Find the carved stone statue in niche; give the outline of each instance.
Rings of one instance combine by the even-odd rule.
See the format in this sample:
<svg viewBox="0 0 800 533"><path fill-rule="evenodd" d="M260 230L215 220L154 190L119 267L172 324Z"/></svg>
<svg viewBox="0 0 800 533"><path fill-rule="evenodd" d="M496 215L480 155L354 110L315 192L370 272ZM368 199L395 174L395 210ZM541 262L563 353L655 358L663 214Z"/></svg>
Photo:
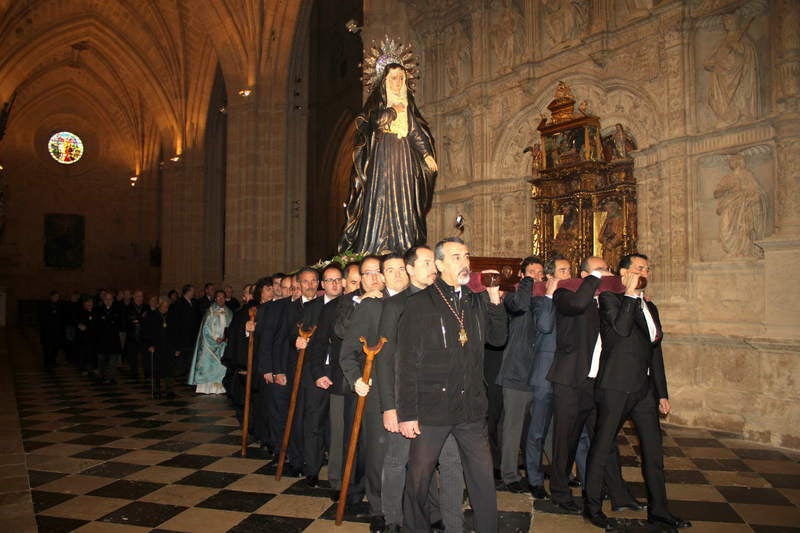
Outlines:
<svg viewBox="0 0 800 533"><path fill-rule="evenodd" d="M760 256L760 249L754 245L754 241L763 238L766 232L766 194L755 176L747 169L744 157L740 155L730 156L729 163L731 172L723 177L714 189L714 198L718 200L717 213L720 218L720 239L723 251L729 256L737 257Z"/></svg>
<svg viewBox="0 0 800 533"><path fill-rule="evenodd" d="M611 200L605 202L604 207L607 214L605 221L599 231L598 240L601 246L601 253L603 258L611 269L616 270L622 255L624 240L624 220L621 207L618 202Z"/></svg>
<svg viewBox="0 0 800 533"><path fill-rule="evenodd" d="M470 78L471 74L471 48L470 43L465 34L460 23L456 23L446 34L449 42L449 52L446 57L445 66L450 93L454 93L458 88Z"/></svg>
<svg viewBox="0 0 800 533"><path fill-rule="evenodd" d="M548 44L547 48L564 48L576 44L585 33L589 20L590 7L586 0L542 0L544 15L544 32Z"/></svg>
<svg viewBox="0 0 800 533"><path fill-rule="evenodd" d="M446 119L447 129L447 133L444 137L443 141L444 147L445 167L449 173L452 180L465 182L471 174L472 170L472 152L468 125L464 115L460 114Z"/></svg>
<svg viewBox="0 0 800 533"><path fill-rule="evenodd" d="M744 21L734 14L722 15L722 25L726 34L716 46L713 52L704 63L704 67L710 74L708 93L708 104L717 118L717 127L722 127L737 123L741 120L755 118L757 114L758 88L757 83L757 56L755 44L746 33L754 17Z"/></svg>
<svg viewBox="0 0 800 533"><path fill-rule="evenodd" d="M515 34L517 29L519 14L513 5L512 0L499 0L493 4L494 8L491 25L494 56L496 59L496 72L504 72L510 70L513 64L513 60L515 51Z"/></svg>
<svg viewBox="0 0 800 533"><path fill-rule="evenodd" d="M622 124L618 123L614 125L614 132L604 136L602 140L604 157L606 161L612 161L626 159L630 159L629 152L633 151L637 149L637 143L631 134L625 130Z"/></svg>

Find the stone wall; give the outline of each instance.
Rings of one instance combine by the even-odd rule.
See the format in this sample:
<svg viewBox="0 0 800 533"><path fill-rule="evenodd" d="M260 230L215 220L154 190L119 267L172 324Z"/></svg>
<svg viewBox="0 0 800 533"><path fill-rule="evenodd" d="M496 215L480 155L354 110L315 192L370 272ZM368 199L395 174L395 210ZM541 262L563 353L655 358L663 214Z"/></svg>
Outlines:
<svg viewBox="0 0 800 533"><path fill-rule="evenodd" d="M523 149L539 139L535 128L559 80L565 81L607 128L621 122L635 136L639 149L634 155L638 192L640 251L650 255L654 269L653 295L665 323L665 351L674 409L669 421L733 431L755 440L796 448L800 447L800 393L793 380L800 371L800 292L789 275L800 260L798 183L800 40L796 31L800 4L790 1L668 1L447 0L410 5L396 32L388 21L392 2L365 2L365 32L373 37L388 33L414 42L424 75L418 99L438 142L440 170L433 209L429 216L430 241L452 234L454 217L461 213L468 223L464 235L476 255L524 256L530 253L534 208L526 181L531 163Z"/></svg>

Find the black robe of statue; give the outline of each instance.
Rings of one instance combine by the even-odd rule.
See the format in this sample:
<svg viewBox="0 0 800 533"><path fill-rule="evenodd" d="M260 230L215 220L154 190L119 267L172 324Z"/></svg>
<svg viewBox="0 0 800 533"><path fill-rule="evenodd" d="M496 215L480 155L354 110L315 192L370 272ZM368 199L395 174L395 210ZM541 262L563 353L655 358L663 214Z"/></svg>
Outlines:
<svg viewBox="0 0 800 533"><path fill-rule="evenodd" d="M388 251L403 253L412 246L423 244L427 241L426 215L430 208L436 174L429 169L423 160L428 156L435 157L434 141L426 122L415 105L412 93L407 91L408 134L403 139L388 131L390 123L397 117L395 110L387 105L384 78L391 68L387 66L382 79L368 99L363 112L356 119L353 177L351 183L350 198L346 207L346 222L339 248L340 253L348 250L358 253L380 253Z"/></svg>

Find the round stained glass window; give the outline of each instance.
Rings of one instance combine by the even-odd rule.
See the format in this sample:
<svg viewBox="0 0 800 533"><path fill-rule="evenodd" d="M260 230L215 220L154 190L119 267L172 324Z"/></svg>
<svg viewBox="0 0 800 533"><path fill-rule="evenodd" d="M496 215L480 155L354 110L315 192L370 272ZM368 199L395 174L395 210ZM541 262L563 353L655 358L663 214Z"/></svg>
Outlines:
<svg viewBox="0 0 800 533"><path fill-rule="evenodd" d="M72 164L78 161L83 155L84 148L82 140L76 135L70 132L58 132L51 137L48 144L48 148L51 156L58 162L64 164Z"/></svg>

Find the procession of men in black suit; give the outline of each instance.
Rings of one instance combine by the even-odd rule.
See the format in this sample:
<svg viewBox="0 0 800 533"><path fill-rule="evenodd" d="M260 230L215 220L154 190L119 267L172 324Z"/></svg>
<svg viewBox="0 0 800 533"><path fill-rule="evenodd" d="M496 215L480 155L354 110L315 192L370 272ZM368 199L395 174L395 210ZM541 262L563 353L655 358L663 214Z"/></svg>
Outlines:
<svg viewBox="0 0 800 533"><path fill-rule="evenodd" d="M692 526L668 511L659 417L671 412L661 343L663 332L656 305L643 295L650 269L647 256L635 253L623 257L618 267L623 290L601 290L602 278L614 275L601 257L588 257L581 263L578 286L558 286L571 278L571 264L558 254L546 262L534 256L523 259L517 289L504 295L498 287L470 286L470 250L460 238L447 238L432 248L417 245L405 254L370 255L341 267L333 262L320 269L305 267L290 275L275 273L245 287L241 302L229 295L225 303L236 310L226 334L224 386L240 421L245 407L248 346L251 340L254 348L250 435L268 457L278 458L287 423L293 376L301 374L283 475L303 477L308 488L320 486L320 472L326 463L329 486L337 491L343 484L344 459L359 397L366 397L357 455L346 503L352 506L366 497L371 531L463 531L465 500L473 510L472 528L480 533L498 531L496 487L530 494L537 500L551 499L557 513L583 514L588 524L611 531L617 524L602 511L603 499L609 498L612 510L646 510L648 522L672 529ZM112 292L103 292L96 309L90 300L76 315L79 359L83 361L91 344L100 378L112 382L123 352L132 368L141 353L155 356L144 368L166 384L168 397L173 397L172 378L184 372L198 333L198 317L215 286L206 283L202 297L195 298L193 285L185 285L174 303L165 298L146 308L140 291L135 291L126 307L116 305ZM634 422L641 446L647 503L634 499L621 475L616 436L627 419ZM501 359L495 383L502 389L500 472L493 471L484 358L490 353ZM56 293L41 312L46 362L54 360L64 316ZM376 360L371 379L364 383L362 340L371 347L382 337L388 339ZM571 492L574 485L583 486L582 508ZM307 350L303 367L298 367L299 350ZM255 320L249 320L249 310L256 307ZM309 339L299 333L315 328ZM131 344L123 350L124 333ZM570 479L575 466L578 482Z"/></svg>

